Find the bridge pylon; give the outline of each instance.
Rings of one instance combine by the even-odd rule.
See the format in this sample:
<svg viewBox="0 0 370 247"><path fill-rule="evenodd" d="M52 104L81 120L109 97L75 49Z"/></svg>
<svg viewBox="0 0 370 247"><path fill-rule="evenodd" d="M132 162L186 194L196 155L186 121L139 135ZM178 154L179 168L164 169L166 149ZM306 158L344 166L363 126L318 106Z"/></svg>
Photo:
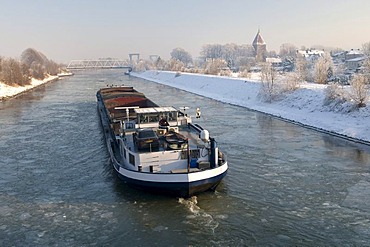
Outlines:
<svg viewBox="0 0 370 247"><path fill-rule="evenodd" d="M130 61L130 65L133 65L133 57L136 57L136 62L137 64L140 60L140 54L138 53L130 53L129 56Z"/></svg>

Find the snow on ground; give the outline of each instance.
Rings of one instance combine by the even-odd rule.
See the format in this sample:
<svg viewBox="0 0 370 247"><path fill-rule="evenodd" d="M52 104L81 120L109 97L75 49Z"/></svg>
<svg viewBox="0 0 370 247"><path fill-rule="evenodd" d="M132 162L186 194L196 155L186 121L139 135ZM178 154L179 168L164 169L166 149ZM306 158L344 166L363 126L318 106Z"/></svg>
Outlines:
<svg viewBox="0 0 370 247"><path fill-rule="evenodd" d="M32 79L31 84L22 87L20 86L10 86L0 82L0 100L3 98L11 97L31 89L36 87L42 84L46 83L55 79L59 77L57 76L50 76L42 80L37 80L33 78Z"/></svg>
<svg viewBox="0 0 370 247"><path fill-rule="evenodd" d="M261 101L258 96L261 85L259 81L255 79L235 78L184 73L180 73L163 71L148 71L140 73L131 73L132 76L139 77L151 81L167 85L227 103L238 105L269 114L315 128L322 130L336 133L348 137L363 140L370 143L370 101L367 106L358 110L349 112L339 111L336 112L323 105L325 95L324 91L327 85L322 85L310 83L301 84L298 89L288 94L281 100L268 103Z"/></svg>

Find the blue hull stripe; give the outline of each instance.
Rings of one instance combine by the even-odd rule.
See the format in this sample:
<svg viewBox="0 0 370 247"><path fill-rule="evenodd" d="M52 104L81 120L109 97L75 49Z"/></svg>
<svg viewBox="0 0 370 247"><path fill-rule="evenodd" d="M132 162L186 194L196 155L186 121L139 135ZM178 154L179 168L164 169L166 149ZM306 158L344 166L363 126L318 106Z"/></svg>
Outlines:
<svg viewBox="0 0 370 247"><path fill-rule="evenodd" d="M210 178L198 181L188 183L168 182L158 183L160 182L154 182L142 181L133 179L126 177L121 174L117 172L119 178L126 182L131 186L139 189L155 193L165 194L179 196L184 197L188 197L211 189L215 189L221 181L224 176L225 178L227 171L217 176Z"/></svg>

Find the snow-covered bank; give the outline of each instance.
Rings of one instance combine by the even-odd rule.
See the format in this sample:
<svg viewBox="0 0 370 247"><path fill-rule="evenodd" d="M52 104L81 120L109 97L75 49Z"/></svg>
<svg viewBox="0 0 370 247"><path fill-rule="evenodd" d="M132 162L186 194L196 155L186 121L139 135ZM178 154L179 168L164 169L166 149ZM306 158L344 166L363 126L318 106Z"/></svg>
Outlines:
<svg viewBox="0 0 370 247"><path fill-rule="evenodd" d="M261 86L259 82L238 78L221 77L195 74L181 73L162 71L148 71L141 73L131 73L132 76L167 85L218 100L227 103L238 105L286 119L308 126L327 131L336 133L343 136L370 142L370 101L366 107L361 108L357 111L353 111L345 113L341 112L333 112L323 105L326 85L312 84L303 84L295 91L285 96L282 100L269 103L262 102L257 96Z"/></svg>
<svg viewBox="0 0 370 247"><path fill-rule="evenodd" d="M0 83L0 101L4 99L10 98L18 95L27 91L35 88L41 85L58 79L60 77L56 76L50 76L42 80L37 80L33 78L30 84L22 87L23 86L10 86L1 82Z"/></svg>

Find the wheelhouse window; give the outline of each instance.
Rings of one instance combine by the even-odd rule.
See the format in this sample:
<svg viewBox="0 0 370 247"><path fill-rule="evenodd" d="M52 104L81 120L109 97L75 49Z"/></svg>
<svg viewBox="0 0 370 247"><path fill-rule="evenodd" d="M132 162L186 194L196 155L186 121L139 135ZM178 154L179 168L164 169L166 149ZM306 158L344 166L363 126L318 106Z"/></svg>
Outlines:
<svg viewBox="0 0 370 247"><path fill-rule="evenodd" d="M138 118L137 123L139 124L158 123L160 119L164 118L169 122L177 122L178 115L178 111L173 107L150 107L146 108L139 108L135 109L135 113L137 114Z"/></svg>
<svg viewBox="0 0 370 247"><path fill-rule="evenodd" d="M165 119L169 122L177 121L177 114L178 116L177 112L162 112L164 113L160 113L160 118L164 118Z"/></svg>
<svg viewBox="0 0 370 247"><path fill-rule="evenodd" d="M140 116L139 123L154 123L159 121L159 114L141 114Z"/></svg>
<svg viewBox="0 0 370 247"><path fill-rule="evenodd" d="M129 153L129 163L135 166L135 156Z"/></svg>
<svg viewBox="0 0 370 247"><path fill-rule="evenodd" d="M191 157L189 158L194 158L198 159L200 156L199 150L190 150L189 156ZM188 157L188 151L186 150L182 150L181 153L181 159L187 159Z"/></svg>
<svg viewBox="0 0 370 247"><path fill-rule="evenodd" d="M168 120L171 121L177 121L177 114L178 116L177 112L170 112L166 113L168 114Z"/></svg>
<svg viewBox="0 0 370 247"><path fill-rule="evenodd" d="M187 159L188 158L188 154L187 150L185 151L181 151L181 159Z"/></svg>

